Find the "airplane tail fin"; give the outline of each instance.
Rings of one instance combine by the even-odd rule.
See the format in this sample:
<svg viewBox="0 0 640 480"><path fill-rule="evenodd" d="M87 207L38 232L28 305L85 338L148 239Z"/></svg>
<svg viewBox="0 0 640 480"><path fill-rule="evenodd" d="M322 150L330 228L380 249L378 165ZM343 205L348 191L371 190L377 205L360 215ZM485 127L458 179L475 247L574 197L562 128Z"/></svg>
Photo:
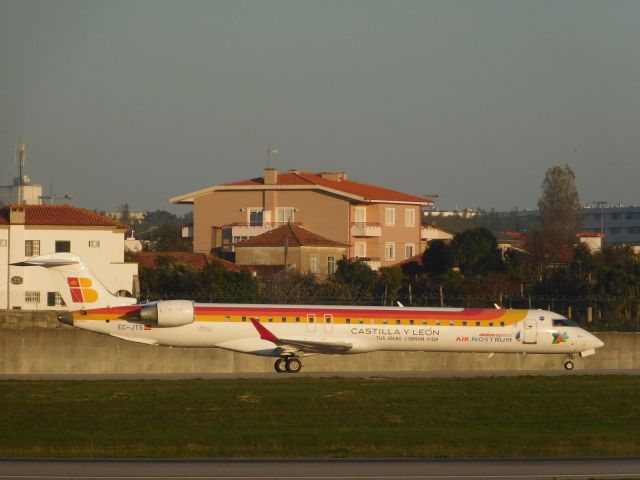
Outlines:
<svg viewBox="0 0 640 480"><path fill-rule="evenodd" d="M135 304L137 300L129 297L120 297L112 294L94 275L78 256L70 253L56 253L30 258L32 259L12 264L18 266L27 266L42 267L49 276L52 283L61 295L67 305L71 310L88 309L129 305Z"/></svg>

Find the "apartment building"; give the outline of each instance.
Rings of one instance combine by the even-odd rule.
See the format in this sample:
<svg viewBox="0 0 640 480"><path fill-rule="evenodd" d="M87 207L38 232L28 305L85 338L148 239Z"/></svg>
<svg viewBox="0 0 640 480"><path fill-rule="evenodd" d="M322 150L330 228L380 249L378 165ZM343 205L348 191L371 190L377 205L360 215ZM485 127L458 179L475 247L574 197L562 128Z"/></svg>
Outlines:
<svg viewBox="0 0 640 480"><path fill-rule="evenodd" d="M169 198L172 204L193 204L193 250L200 253L232 251L236 243L256 236L293 221L306 230L330 240L346 245L346 256L363 258L375 269L397 263L422 251L424 246L421 224L422 208L433 204L431 200L378 186L350 180L346 172L303 172L295 169L282 173L273 168L267 168L263 176L210 187Z"/></svg>
<svg viewBox="0 0 640 480"><path fill-rule="evenodd" d="M13 205L0 210L0 309L53 310L66 308L59 292L50 285L48 276L43 276L38 269L13 265L36 256L60 252L70 252L80 256L87 265L110 291L123 295L136 293L138 267L136 263L124 263L124 236L129 227L87 210L65 205Z"/></svg>

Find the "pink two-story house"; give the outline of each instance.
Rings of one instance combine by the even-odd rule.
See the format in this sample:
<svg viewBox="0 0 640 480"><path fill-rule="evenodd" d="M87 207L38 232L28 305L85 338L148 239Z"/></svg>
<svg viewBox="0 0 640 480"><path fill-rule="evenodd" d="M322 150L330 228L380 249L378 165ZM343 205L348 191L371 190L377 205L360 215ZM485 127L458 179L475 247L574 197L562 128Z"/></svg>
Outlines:
<svg viewBox="0 0 640 480"><path fill-rule="evenodd" d="M423 251L425 243L421 235L421 208L432 204L431 200L381 187L350 180L346 172L302 172L296 169L281 174L275 168L268 168L260 177L214 186L170 198L172 204L192 204L194 213L193 244L194 252L231 251L234 243L259 235L286 223L295 222L311 232L347 245L347 257L362 257L375 269L397 263Z"/></svg>

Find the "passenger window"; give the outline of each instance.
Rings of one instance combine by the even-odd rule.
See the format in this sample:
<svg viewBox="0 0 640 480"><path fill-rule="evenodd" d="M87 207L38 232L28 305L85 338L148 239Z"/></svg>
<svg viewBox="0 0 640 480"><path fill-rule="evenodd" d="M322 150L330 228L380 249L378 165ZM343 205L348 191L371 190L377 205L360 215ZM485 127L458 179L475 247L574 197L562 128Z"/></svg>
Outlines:
<svg viewBox="0 0 640 480"><path fill-rule="evenodd" d="M230 316L226 316L225 319L226 322L229 322L230 320Z"/></svg>
<svg viewBox="0 0 640 480"><path fill-rule="evenodd" d="M441 323L441 321L440 320L436 320L436 325L438 325L438 327Z"/></svg>
<svg viewBox="0 0 640 480"><path fill-rule="evenodd" d="M414 320L412 319L410 319L410 325L414 325Z"/></svg>
<svg viewBox="0 0 640 480"><path fill-rule="evenodd" d="M242 322L246 322L246 318L244 315L242 318Z"/></svg>
<svg viewBox="0 0 640 480"><path fill-rule="evenodd" d="M269 317L268 321L271 322L273 322L273 317Z"/></svg>
<svg viewBox="0 0 640 480"><path fill-rule="evenodd" d="M450 326L453 326L454 325L454 321L452 320L450 320L449 323Z"/></svg>
<svg viewBox="0 0 640 480"><path fill-rule="evenodd" d="M476 326L480 326L480 322L476 322Z"/></svg>
<svg viewBox="0 0 640 480"><path fill-rule="evenodd" d="M400 325L401 324L401 320L397 319L396 320L396 325Z"/></svg>
<svg viewBox="0 0 640 480"><path fill-rule="evenodd" d="M500 322L500 326L503 327L505 326L505 322Z"/></svg>
<svg viewBox="0 0 640 480"><path fill-rule="evenodd" d="M296 317L296 323L300 323L300 317Z"/></svg>
<svg viewBox="0 0 640 480"><path fill-rule="evenodd" d="M462 324L463 326L467 326L467 321L463 321Z"/></svg>
<svg viewBox="0 0 640 480"><path fill-rule="evenodd" d="M282 317L281 320L282 323L286 323L287 320L286 317Z"/></svg>
<svg viewBox="0 0 640 480"><path fill-rule="evenodd" d="M346 318L345 321L348 325L349 324L351 323L351 319L350 318Z"/></svg>

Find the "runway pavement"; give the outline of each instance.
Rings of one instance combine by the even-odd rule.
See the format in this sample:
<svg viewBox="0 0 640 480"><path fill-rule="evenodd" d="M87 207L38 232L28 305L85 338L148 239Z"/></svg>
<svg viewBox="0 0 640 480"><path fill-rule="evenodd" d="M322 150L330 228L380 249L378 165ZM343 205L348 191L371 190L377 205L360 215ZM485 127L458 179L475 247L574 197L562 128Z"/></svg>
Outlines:
<svg viewBox="0 0 640 480"><path fill-rule="evenodd" d="M564 370L536 370L524 371L520 370L472 371L414 371L394 372L382 371L378 372L364 371L352 371L318 372L304 371L298 374L280 374L272 372L216 373L158 373L98 374L0 374L0 380L169 380L192 379L271 379L304 378L441 378L475 377L550 376L603 375L640 375L640 369L619 369L613 370L594 369L592 370L576 370L568 372Z"/></svg>
<svg viewBox="0 0 640 480"><path fill-rule="evenodd" d="M0 479L101 479L176 479L272 479L324 479L485 479L489 478L512 479L578 479L582 478L605 479L627 479L640 478L640 458L572 458L568 459L456 460L227 460L7 460L0 460Z"/></svg>

